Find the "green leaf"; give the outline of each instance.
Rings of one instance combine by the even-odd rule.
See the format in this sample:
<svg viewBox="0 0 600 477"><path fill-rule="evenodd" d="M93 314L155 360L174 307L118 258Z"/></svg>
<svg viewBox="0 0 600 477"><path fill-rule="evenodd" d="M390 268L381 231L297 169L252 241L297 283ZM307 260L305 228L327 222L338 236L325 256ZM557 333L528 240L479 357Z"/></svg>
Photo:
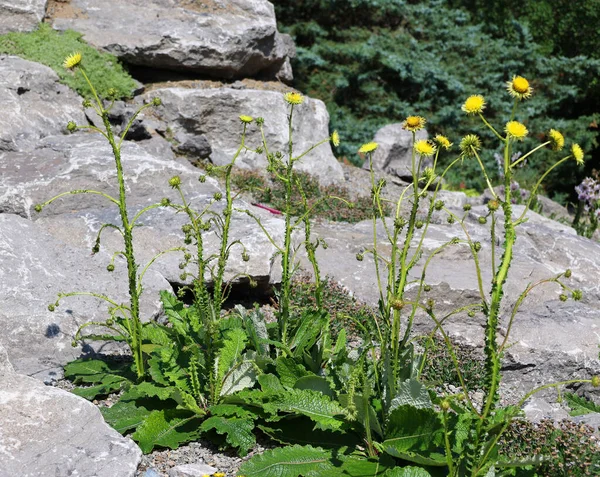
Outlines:
<svg viewBox="0 0 600 477"><path fill-rule="evenodd" d="M172 339L169 334L165 328L155 323L151 322L152 323L145 323L142 329L142 339L145 341L149 341L150 343L144 345L151 351L150 348L151 345L158 346L168 346L172 343Z"/></svg>
<svg viewBox="0 0 600 477"><path fill-rule="evenodd" d="M187 336L189 328L187 317L188 309L178 299L174 294L163 290L160 294L161 299L165 313L169 322L177 333L183 336Z"/></svg>
<svg viewBox="0 0 600 477"><path fill-rule="evenodd" d="M284 391L285 389L279 380L276 375L270 374L263 374L258 377L258 381L260 385L262 390L266 393L271 393Z"/></svg>
<svg viewBox="0 0 600 477"><path fill-rule="evenodd" d="M186 411L170 410L156 410L151 412L131 437L138 442L139 446L144 453L150 453L154 447L165 447L173 449L177 449L181 444L196 440L200 435L199 425L201 421L194 415Z"/></svg>
<svg viewBox="0 0 600 477"><path fill-rule="evenodd" d="M403 405L410 405L416 408L431 408L433 407L429 393L425 386L415 379L408 379L403 381L398 388L397 395L392 400L390 406L390 411Z"/></svg>
<svg viewBox="0 0 600 477"><path fill-rule="evenodd" d="M304 376L296 381L294 388L299 389L307 389L316 391L333 398L334 394L327 380L324 378L317 376Z"/></svg>
<svg viewBox="0 0 600 477"><path fill-rule="evenodd" d="M222 385L225 377L232 367L239 359L246 345L247 338L243 330L238 328L227 332L226 338L218 352L215 362L215 374L216 382ZM216 394L220 396L221 395L220 388Z"/></svg>
<svg viewBox="0 0 600 477"><path fill-rule="evenodd" d="M244 408L234 404L216 404L207 409L209 414L215 416L229 417L248 418L254 418L255 414L248 410Z"/></svg>
<svg viewBox="0 0 600 477"><path fill-rule="evenodd" d="M357 434L340 430L336 431L315 429L314 422L306 418L293 418L291 419L283 419L272 425L259 425L258 428L272 439L282 444L291 445L295 444L306 445L308 444L325 448L356 447L362 444L361 438Z"/></svg>
<svg viewBox="0 0 600 477"><path fill-rule="evenodd" d="M345 415L345 410L337 402L333 401L328 397L315 391L307 390L292 389L280 394L275 395L263 404L263 409L272 414L276 414L280 412L305 415L315 422L322 426L323 429L339 429L344 422L337 417Z"/></svg>
<svg viewBox="0 0 600 477"><path fill-rule="evenodd" d="M124 393L121 399L128 401L147 398L155 397L162 401L171 398L177 388L170 386L166 387L157 385L150 382L143 382L132 386Z"/></svg>
<svg viewBox="0 0 600 477"><path fill-rule="evenodd" d="M564 396L568 404L571 409L570 416L576 416L583 415L594 412L600 412L600 406L597 405L584 397L580 397L575 394L571 393L565 393Z"/></svg>
<svg viewBox="0 0 600 477"><path fill-rule="evenodd" d="M124 384L131 382L124 377L113 375L104 375L101 383L92 386L84 387L77 387L72 390L72 393L91 401L100 396L104 396L120 390Z"/></svg>
<svg viewBox="0 0 600 477"><path fill-rule="evenodd" d="M238 304L235 308L244 321L244 325L250 341L255 350L261 355L268 355L269 351L269 347L268 342L269 338L264 315L259 309L255 309L248 312Z"/></svg>
<svg viewBox="0 0 600 477"><path fill-rule="evenodd" d="M410 467L397 467L390 469L385 472L384 477L431 477L431 474L422 468L418 467L408 466Z"/></svg>
<svg viewBox="0 0 600 477"><path fill-rule="evenodd" d="M122 434L124 434L128 431L136 428L141 425L150 414L151 412L144 407L136 405L135 401L126 401L120 400L111 407L101 407L100 410L106 422Z"/></svg>
<svg viewBox="0 0 600 477"><path fill-rule="evenodd" d="M353 477L376 477L378 476L383 477L390 468L390 467L394 467L395 463L390 457L383 454L380 459L366 458L364 456L352 455L344 456L334 455L343 462L340 468L342 475Z"/></svg>
<svg viewBox="0 0 600 477"><path fill-rule="evenodd" d="M226 418L219 416L214 416L205 420L200 427L201 432L206 432L210 430L214 430L219 434L225 434L227 443L231 446L239 449L239 454L244 457L253 447L257 443L252 432L254 428L254 423L252 419L238 418Z"/></svg>
<svg viewBox="0 0 600 477"><path fill-rule="evenodd" d="M303 366L299 364L292 358L279 357L276 361L276 367L277 373L282 385L288 388L293 388L297 380L305 376L312 375L314 374L306 370Z"/></svg>
<svg viewBox="0 0 600 477"><path fill-rule="evenodd" d="M334 467L331 461L331 452L310 446L293 446L269 450L252 458L241 466L239 473L247 477L322 477L330 475L336 475Z"/></svg>
<svg viewBox="0 0 600 477"><path fill-rule="evenodd" d="M175 401L179 404L179 409L183 409L194 413L199 416L204 416L207 412L199 406L195 398L192 394L186 392L180 389L176 389L172 396Z"/></svg>
<svg viewBox="0 0 600 477"><path fill-rule="evenodd" d="M298 357L301 356L313 346L317 340L322 330L327 326L329 319L329 315L325 312L317 312L309 310L304 312L300 319L300 323L295 332L289 344L289 348L294 351L294 356Z"/></svg>
<svg viewBox="0 0 600 477"><path fill-rule="evenodd" d="M356 419L362 424L363 428L366 428L367 417L363 400L363 395L355 394L353 398L354 403L354 407L356 411ZM368 406L368 421L371 429L380 436L384 436L377 414L370 403ZM345 394L338 396L338 400L343 407L347 409L349 404L348 395Z"/></svg>
<svg viewBox="0 0 600 477"><path fill-rule="evenodd" d="M391 412L387 426L386 439L383 444L384 451L393 456L423 465L442 466L446 465L445 453L443 445L443 436L444 430L441 418L434 409L420 409L407 405L402 405Z"/></svg>
<svg viewBox="0 0 600 477"><path fill-rule="evenodd" d="M240 391L240 390L253 387L257 380L256 370L253 363L246 361L241 363L227 374L221 388L220 396L225 396Z"/></svg>
<svg viewBox="0 0 600 477"><path fill-rule="evenodd" d="M101 383L106 375L113 375L122 376L129 379L134 379L135 375L132 371L131 367L131 363L121 361L89 359L78 359L67 364L64 369L64 376L76 384L85 383Z"/></svg>

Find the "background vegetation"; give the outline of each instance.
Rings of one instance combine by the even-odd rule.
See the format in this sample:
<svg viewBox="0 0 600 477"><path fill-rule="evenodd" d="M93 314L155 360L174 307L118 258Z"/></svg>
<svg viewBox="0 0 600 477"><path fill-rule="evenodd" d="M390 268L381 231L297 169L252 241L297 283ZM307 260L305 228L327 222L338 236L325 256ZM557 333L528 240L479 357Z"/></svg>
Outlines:
<svg viewBox="0 0 600 477"><path fill-rule="evenodd" d="M587 163L584 171L571 163L557 169L546 181L546 193L558 200L574 199L573 188L594 166L598 168L597 125L600 114L600 50L596 49L600 35L600 0L567 1L507 0L492 2L481 0L440 0L407 2L403 0L273 0L281 30L292 34L297 46L297 57L293 63L296 87L309 95L324 100L331 116L331 127L339 131L343 139L340 155L355 163L361 163L356 151L362 143L372 140L376 130L386 124L401 121L410 113L427 117L429 133L447 133L456 144L464 133L481 133L486 143L494 138L464 116L459 107L469 94L484 94L488 103L486 115L496 127L502 129L510 110L503 84L518 73L531 80L536 93L519 115L532 134L523 147L523 152L542 139L545 132L552 127L563 132L568 141L578 142L586 152ZM449 177L451 185L458 188L483 188L481 176L474 163L460 168L460 173ZM557 157L547 151L521 170L518 179L525 188ZM492 150L484 159L493 166L494 155Z"/></svg>

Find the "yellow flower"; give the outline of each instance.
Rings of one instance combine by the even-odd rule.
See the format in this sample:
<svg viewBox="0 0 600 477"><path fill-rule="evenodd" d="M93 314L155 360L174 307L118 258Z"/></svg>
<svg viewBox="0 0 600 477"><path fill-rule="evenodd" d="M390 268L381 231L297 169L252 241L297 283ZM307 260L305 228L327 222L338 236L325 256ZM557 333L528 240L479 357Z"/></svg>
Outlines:
<svg viewBox="0 0 600 477"><path fill-rule="evenodd" d="M292 105L300 105L304 100L304 98L302 94L297 92L287 92L289 93L285 93L284 98L286 102Z"/></svg>
<svg viewBox="0 0 600 477"><path fill-rule="evenodd" d="M434 137L434 141L440 146L447 150L451 148L453 144L450 142L448 138L442 135L439 134Z"/></svg>
<svg viewBox="0 0 600 477"><path fill-rule="evenodd" d="M572 155L579 166L584 164L584 153L580 146L577 144L573 144L571 149Z"/></svg>
<svg viewBox="0 0 600 477"><path fill-rule="evenodd" d="M337 130L334 130L334 131L331 136L331 141L334 146L334 147L338 147L340 144L340 139L339 134Z"/></svg>
<svg viewBox="0 0 600 477"><path fill-rule="evenodd" d="M564 145L564 137L559 131L552 129L548 132L548 137L551 144L550 145L553 151L559 151L563 149Z"/></svg>
<svg viewBox="0 0 600 477"><path fill-rule="evenodd" d="M358 152L361 153L370 153L374 151L378 148L378 144L375 142L371 142L364 144L360 147Z"/></svg>
<svg viewBox="0 0 600 477"><path fill-rule="evenodd" d="M523 77L519 76L513 76L512 80L506 83L508 92L512 96L521 100L529 98L531 95L533 90L530 85L527 79Z"/></svg>
<svg viewBox="0 0 600 477"><path fill-rule="evenodd" d="M81 63L82 57L81 53L77 52L68 56L64 61L63 66L67 69L73 69Z"/></svg>
<svg viewBox="0 0 600 477"><path fill-rule="evenodd" d="M213 477L225 477L226 475L226 474L222 472L218 472L213 474Z"/></svg>
<svg viewBox="0 0 600 477"><path fill-rule="evenodd" d="M477 135L472 134L464 136L461 141L459 146L461 151L464 156L470 157L475 156L476 151L481 150L481 143L480 139Z"/></svg>
<svg viewBox="0 0 600 477"><path fill-rule="evenodd" d="M426 124L426 119L422 117L418 116L408 116L402 126L403 129L414 132L424 128L425 122Z"/></svg>
<svg viewBox="0 0 600 477"><path fill-rule="evenodd" d="M467 98L461 109L468 114L477 114L482 112L485 108L485 98L481 95L472 95Z"/></svg>
<svg viewBox="0 0 600 477"><path fill-rule="evenodd" d="M246 123L247 124L252 122L253 121L253 117L245 115L240 115L239 118L240 119L242 123Z"/></svg>
<svg viewBox="0 0 600 477"><path fill-rule="evenodd" d="M528 131L525 125L517 121L511 121L506 124L505 131L510 139L522 140L528 135Z"/></svg>
<svg viewBox="0 0 600 477"><path fill-rule="evenodd" d="M436 150L436 146L427 140L417 140L414 145L414 149L416 153L422 156L432 156Z"/></svg>

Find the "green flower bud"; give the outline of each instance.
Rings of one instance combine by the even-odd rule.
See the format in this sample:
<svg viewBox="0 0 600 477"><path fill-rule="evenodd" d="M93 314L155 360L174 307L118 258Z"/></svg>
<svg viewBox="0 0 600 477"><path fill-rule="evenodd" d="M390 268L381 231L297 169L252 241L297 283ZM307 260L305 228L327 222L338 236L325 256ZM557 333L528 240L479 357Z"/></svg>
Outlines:
<svg viewBox="0 0 600 477"><path fill-rule="evenodd" d="M487 218L485 216L481 216L478 218L478 222L483 225L487 223Z"/></svg>
<svg viewBox="0 0 600 477"><path fill-rule="evenodd" d="M488 209L492 212L497 211L499 207L499 205L498 201L494 199L495 200L490 200L487 204Z"/></svg>
<svg viewBox="0 0 600 477"><path fill-rule="evenodd" d="M264 149L260 146L256 148L255 152L258 154L262 154L264 151Z"/></svg>
<svg viewBox="0 0 600 477"><path fill-rule="evenodd" d="M447 399L444 399L440 404L440 406L443 412L448 412L451 406L450 403Z"/></svg>
<svg viewBox="0 0 600 477"><path fill-rule="evenodd" d="M84 99L82 103L82 107L85 108L91 108L92 106L92 104L90 100L88 99Z"/></svg>
<svg viewBox="0 0 600 477"><path fill-rule="evenodd" d="M401 230L406 224L406 220L402 217L398 217L394 219L394 226L397 230Z"/></svg>
<svg viewBox="0 0 600 477"><path fill-rule="evenodd" d="M463 210L466 211L470 211L472 207L471 204L467 203L463 205Z"/></svg>
<svg viewBox="0 0 600 477"><path fill-rule="evenodd" d="M99 252L100 248L98 243L96 243L92 248L92 254L95 254Z"/></svg>
<svg viewBox="0 0 600 477"><path fill-rule="evenodd" d="M205 183L206 181L206 176L204 175L199 176L199 179L198 179L200 183Z"/></svg>
<svg viewBox="0 0 600 477"><path fill-rule="evenodd" d="M430 292L432 288L430 285L425 285L423 288L425 292Z"/></svg>
<svg viewBox="0 0 600 477"><path fill-rule="evenodd" d="M264 124L264 118L260 117L256 117L258 118L255 118L255 121L257 125L261 125Z"/></svg>
<svg viewBox="0 0 600 477"><path fill-rule="evenodd" d="M591 380L591 383L593 387L600 387L600 377L598 376L593 376Z"/></svg>
<svg viewBox="0 0 600 477"><path fill-rule="evenodd" d="M214 200L219 201L222 199L222 193L220 192L215 192L213 195Z"/></svg>
<svg viewBox="0 0 600 477"><path fill-rule="evenodd" d="M279 151L278 150L275 154L275 156L277 159L281 159L283 158L283 154Z"/></svg>
<svg viewBox="0 0 600 477"><path fill-rule="evenodd" d="M434 300L430 298L426 301L426 305L428 309L433 309L435 303Z"/></svg>
<svg viewBox="0 0 600 477"><path fill-rule="evenodd" d="M179 278L183 281L185 281L187 278L187 273L182 273Z"/></svg>
<svg viewBox="0 0 600 477"><path fill-rule="evenodd" d="M328 248L328 244L324 239L320 239L320 243L323 249L326 250Z"/></svg>
<svg viewBox="0 0 600 477"><path fill-rule="evenodd" d="M482 246L480 242L474 242L473 245L473 249L477 252L479 252L481 250Z"/></svg>
<svg viewBox="0 0 600 477"><path fill-rule="evenodd" d="M447 223L451 224L455 223L455 217L452 215L448 215L447 219Z"/></svg>
<svg viewBox="0 0 600 477"><path fill-rule="evenodd" d="M206 173L210 175L214 170L214 165L210 164L207 164L205 167Z"/></svg>
<svg viewBox="0 0 600 477"><path fill-rule="evenodd" d="M36 204L34 207L35 212L39 213L42 211L42 207L43 208L41 204Z"/></svg>
<svg viewBox="0 0 600 477"><path fill-rule="evenodd" d="M393 309L397 310L401 310L405 305L404 301L401 299L397 297L393 297L395 298L392 298L390 304Z"/></svg>
<svg viewBox="0 0 600 477"><path fill-rule="evenodd" d="M107 97L112 99L118 97L118 91L113 87L112 87L107 90Z"/></svg>
<svg viewBox="0 0 600 477"><path fill-rule="evenodd" d="M169 184L172 188L176 188L180 186L181 184L181 180L179 176L174 176L170 179L169 180Z"/></svg>
<svg viewBox="0 0 600 477"><path fill-rule="evenodd" d="M188 245L192 243L192 239L189 235L184 238L184 242L187 246Z"/></svg>
<svg viewBox="0 0 600 477"><path fill-rule="evenodd" d="M468 317L473 318L475 315L475 311L471 310L467 313Z"/></svg>
<svg viewBox="0 0 600 477"><path fill-rule="evenodd" d="M243 251L242 254L242 259L244 262L248 262L250 259L250 258L249 254L245 251Z"/></svg>
<svg viewBox="0 0 600 477"><path fill-rule="evenodd" d="M156 107L160 106L162 103L161 99L158 97L154 97L152 100L152 105Z"/></svg>
<svg viewBox="0 0 600 477"><path fill-rule="evenodd" d="M184 258L187 262L188 261L191 259L191 254L189 253L184 253Z"/></svg>
<svg viewBox="0 0 600 477"><path fill-rule="evenodd" d="M249 281L249 286L252 288L256 288L258 285L257 281L251 278Z"/></svg>
<svg viewBox="0 0 600 477"><path fill-rule="evenodd" d="M361 253L357 253L356 256L356 260L359 261L363 261L364 257L365 256Z"/></svg>
<svg viewBox="0 0 600 477"><path fill-rule="evenodd" d="M78 128L76 123L72 121L69 121L66 127L68 131L72 133L73 132L77 130Z"/></svg>
<svg viewBox="0 0 600 477"><path fill-rule="evenodd" d="M75 348L77 347L77 343L74 339L71 343L71 345L74 349Z"/></svg>
<svg viewBox="0 0 600 477"><path fill-rule="evenodd" d="M421 229L424 225L424 222L421 220L417 220L415 224L415 226L417 229Z"/></svg>
<svg viewBox="0 0 600 477"><path fill-rule="evenodd" d="M188 234L192 232L192 226L189 224L184 224L181 229L184 234Z"/></svg>
<svg viewBox="0 0 600 477"><path fill-rule="evenodd" d="M568 300L568 296L565 294L560 294L559 296L559 300L562 302L566 302Z"/></svg>
<svg viewBox="0 0 600 477"><path fill-rule="evenodd" d="M440 211L444 206L444 201L440 200L439 200L434 203L434 208L436 211Z"/></svg>
<svg viewBox="0 0 600 477"><path fill-rule="evenodd" d="M580 290L573 290L572 295L573 300L578 301L582 299L583 295L582 291Z"/></svg>
<svg viewBox="0 0 600 477"><path fill-rule="evenodd" d="M112 319L107 319L106 321L106 325L108 326L112 326L114 324L114 320Z"/></svg>
<svg viewBox="0 0 600 477"><path fill-rule="evenodd" d="M162 200L161 198L160 205L163 207L168 207L171 203L170 199L167 198L163 198Z"/></svg>
<svg viewBox="0 0 600 477"><path fill-rule="evenodd" d="M54 312L56 308L55 304L49 304L47 308L48 308L48 311L53 312Z"/></svg>
<svg viewBox="0 0 600 477"><path fill-rule="evenodd" d="M566 278L570 278L572 276L572 272L571 269L567 269L564 273L564 275Z"/></svg>
<svg viewBox="0 0 600 477"><path fill-rule="evenodd" d="M112 264L107 265L107 271L112 272L113 272L115 268L114 264L110 263Z"/></svg>

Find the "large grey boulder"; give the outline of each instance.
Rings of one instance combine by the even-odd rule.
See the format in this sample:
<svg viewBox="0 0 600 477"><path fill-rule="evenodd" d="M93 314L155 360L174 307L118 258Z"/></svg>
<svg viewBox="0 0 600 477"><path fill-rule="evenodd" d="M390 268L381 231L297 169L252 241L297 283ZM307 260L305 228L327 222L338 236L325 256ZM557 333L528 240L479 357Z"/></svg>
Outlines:
<svg viewBox="0 0 600 477"><path fill-rule="evenodd" d="M21 151L34 149L41 138L66 132L66 125L70 119L81 124L86 123L81 107L81 98L66 86L59 83L57 74L48 67L16 57L0 55L0 97L2 97L2 113L0 117L0 151Z"/></svg>
<svg viewBox="0 0 600 477"><path fill-rule="evenodd" d="M266 0L219 0L207 2L199 2L191 0L70 0L70 10L78 13L55 15L52 21L53 27L60 30L71 29L83 33L85 40L92 45L115 55L127 63L154 68L186 71L224 79L247 77L263 74L271 78L279 77L286 81L291 80L288 58L294 55L293 43L289 37L278 32L272 4Z"/></svg>
<svg viewBox="0 0 600 477"><path fill-rule="evenodd" d="M514 256L505 290L499 336L500 343L508 326L511 312L519 296L527 285L555 276L567 269L572 269L572 278L562 278L566 286L583 291L583 300L562 302L558 297L562 291L557 284L545 284L534 288L520 307L513 324L504 359L505 381L519 392L528 391L541 384L573 378L588 378L600 372L598 353L600 320L600 244L578 236L573 229L529 211L528 221L518 227ZM326 252L318 250L322 275L328 274L369 304L376 306L379 296L372 258L368 253L360 263L355 259L356 254L372 247L373 233L371 221L350 225L320 223L313 228L314 234L325 239L329 246ZM481 302L475 266L468 245L462 243L448 247L432 259L427 269L425 282L433 287L431 291L422 295L420 300L434 299L437 316L442 316L454 309L469 304ZM436 249L454 237L464 240L464 234L458 224L451 225L435 217L439 215L445 218L446 214L436 213L425 237L423 260L410 271L410 278L419 281L425 259ZM472 240L481 242L482 248L478 255L481 263L484 294L488 298L491 280L491 244L488 225L480 225L476 218L487 210L481 206L473 208L466 225ZM452 316L445 321L445 329L452 336L462 342L479 347L483 345L484 316L480 313L471 318L464 312ZM413 328L418 334L433 329L433 322L426 315L418 315ZM383 230L378 228L379 253L390 254ZM415 298L416 284L409 287L409 298ZM523 210L522 206L514 206L516 216ZM502 248L496 247L496 260L501 256ZM412 244L413 250L420 238L418 233Z"/></svg>
<svg viewBox="0 0 600 477"><path fill-rule="evenodd" d="M0 0L0 35L12 32L25 32L35 30L44 17L47 0Z"/></svg>
<svg viewBox="0 0 600 477"><path fill-rule="evenodd" d="M270 151L286 154L288 138L288 106L281 92L277 91L223 87L206 89L181 87L157 89L144 96L146 100L155 96L161 99L163 106L153 114L162 124L159 128L164 135L168 130L181 139L205 136L212 150L211 161L219 166L229 163L239 147L243 128L239 116L263 117L266 140ZM323 102L306 97L304 102L294 109L293 125L294 155L298 155L329 135L329 116ZM299 160L295 167L317 177L324 184L338 183L344 180L342 167L333 155L330 144L326 142ZM257 154L243 150L236 162L236 166L266 172L267 163L264 154ZM247 127L246 146L254 149L261 144L260 131L254 123Z"/></svg>
<svg viewBox="0 0 600 477"><path fill-rule="evenodd" d="M101 477L133 477L141 458L141 451L131 439L124 437L106 424L98 408L91 403L66 391L45 385L38 380L15 372L10 363L5 350L0 346L0 442L0 476L41 477L52 475L60 476L75 475Z"/></svg>
<svg viewBox="0 0 600 477"><path fill-rule="evenodd" d="M372 155L373 168L377 171L384 171L391 175L395 175L404 180L412 182L412 133L402 128L402 123L393 123L385 126L378 130L375 135L373 141L377 143L378 147ZM416 140L427 139L427 133L424 129L416 132ZM422 169L432 164L430 159L424 159L421 168ZM362 167L366 169L370 168L369 161L365 161Z"/></svg>

